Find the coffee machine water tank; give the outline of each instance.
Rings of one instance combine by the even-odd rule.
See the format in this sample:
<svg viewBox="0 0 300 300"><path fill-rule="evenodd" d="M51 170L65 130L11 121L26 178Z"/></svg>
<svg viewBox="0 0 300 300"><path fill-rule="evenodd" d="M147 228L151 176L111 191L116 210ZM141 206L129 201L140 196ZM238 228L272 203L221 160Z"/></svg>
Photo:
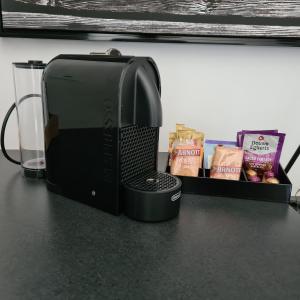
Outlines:
<svg viewBox="0 0 300 300"><path fill-rule="evenodd" d="M15 92L15 102L8 111L5 116L2 124L0 137L2 154L11 162L16 164L21 165L23 173L25 177L38 178L44 178L46 165L45 165L44 142L44 126L43 105L41 91L41 81L42 75L45 65L42 61L34 60L30 60L27 62L17 62L13 63L13 73ZM20 160L17 160L11 156L6 150L5 143L5 135L7 123L12 113L16 109L17 114L19 139Z"/></svg>
<svg viewBox="0 0 300 300"><path fill-rule="evenodd" d="M80 201L117 215L124 210L133 218L145 221L158 221L171 218L178 214L181 183L178 179L168 174L160 174L156 171L159 133L159 128L162 124L162 111L160 97L160 79L158 70L153 60L147 57L121 56L92 54L90 55L60 55L56 57L45 67L42 83L43 97L47 112L45 134L47 173L47 185L50 190L75 200ZM127 187L140 190L136 183L146 189L149 202L149 191L158 192L166 197L168 204L164 205L163 212L156 216L157 205L152 208L148 205L146 216L136 214L136 205L131 202L135 196L132 197L132 191L128 194ZM136 180L143 177L145 181L146 187Z"/></svg>

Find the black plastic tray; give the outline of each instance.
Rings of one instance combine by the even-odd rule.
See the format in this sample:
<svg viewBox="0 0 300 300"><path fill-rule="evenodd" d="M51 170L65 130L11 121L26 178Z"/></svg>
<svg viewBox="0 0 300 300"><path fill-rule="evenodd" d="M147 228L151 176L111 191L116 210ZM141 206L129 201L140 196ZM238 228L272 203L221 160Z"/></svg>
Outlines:
<svg viewBox="0 0 300 300"><path fill-rule="evenodd" d="M209 178L209 170L199 169L199 177L178 176L182 182L182 193L216 196L265 201L274 202L289 203L292 189L292 185L287 175L280 164L279 169L279 173L277 177L281 184L278 184L255 183L248 181L244 171L242 172L240 181L216 179ZM166 167L166 171L169 172L169 167Z"/></svg>

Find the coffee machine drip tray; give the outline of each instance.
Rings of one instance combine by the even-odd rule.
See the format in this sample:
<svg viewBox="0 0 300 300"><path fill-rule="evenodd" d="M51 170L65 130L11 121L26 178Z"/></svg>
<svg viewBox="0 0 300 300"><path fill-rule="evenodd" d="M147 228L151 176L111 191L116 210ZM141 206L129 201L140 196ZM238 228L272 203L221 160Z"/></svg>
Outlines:
<svg viewBox="0 0 300 300"><path fill-rule="evenodd" d="M158 172L156 171L151 171L151 172L137 176L128 181L127 184L128 185L138 190L153 192L159 192L172 189L178 185L179 178L172 176L170 176L170 174Z"/></svg>
<svg viewBox="0 0 300 300"><path fill-rule="evenodd" d="M138 175L123 183L123 187L125 204L125 212L127 216L140 221L152 222L164 221L176 217L179 211L181 194L181 181L176 177L169 174L155 171L151 171Z"/></svg>

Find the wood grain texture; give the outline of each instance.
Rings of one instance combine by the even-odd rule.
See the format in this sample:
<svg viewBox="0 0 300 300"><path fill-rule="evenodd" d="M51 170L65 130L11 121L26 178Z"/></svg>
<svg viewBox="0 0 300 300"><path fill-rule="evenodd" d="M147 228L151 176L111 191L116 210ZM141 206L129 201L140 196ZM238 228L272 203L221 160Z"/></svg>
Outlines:
<svg viewBox="0 0 300 300"><path fill-rule="evenodd" d="M165 0L161 1L157 0L93 0L86 1L72 0L15 0L16 2L28 4L33 4L41 6L46 6L59 7L74 10L95 10L102 11L125 12L145 12L190 15L213 15L228 16L259 17L274 17L278 18L293 17L300 18L300 0L212 0Z"/></svg>
<svg viewBox="0 0 300 300"><path fill-rule="evenodd" d="M3 12L3 21L6 28L33 29L56 29L95 32L141 33L162 34L194 35L211 36L233 36L264 37L300 37L300 26L276 26L254 25L220 24L197 23L175 22L154 21L144 20L127 20L111 19L93 18L79 17L64 15L54 15L34 13L25 13Z"/></svg>
<svg viewBox="0 0 300 300"><path fill-rule="evenodd" d="M170 34L196 36L271 37L283 37L300 38L300 0L178 0L152 0L88 0L84 1L74 0L2 0L3 10L3 29L47 29L74 31L91 32L124 33L146 33L166 35Z"/></svg>

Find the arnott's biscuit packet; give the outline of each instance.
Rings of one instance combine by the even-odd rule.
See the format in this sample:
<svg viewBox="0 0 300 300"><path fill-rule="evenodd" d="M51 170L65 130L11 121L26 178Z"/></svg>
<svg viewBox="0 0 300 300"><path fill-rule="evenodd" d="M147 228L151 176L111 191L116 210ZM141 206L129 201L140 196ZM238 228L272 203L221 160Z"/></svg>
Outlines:
<svg viewBox="0 0 300 300"><path fill-rule="evenodd" d="M169 166L171 166L172 159L172 155L173 145L176 139L177 135L177 133L176 132L173 132L169 133L169 143L168 147L169 159Z"/></svg>
<svg viewBox="0 0 300 300"><path fill-rule="evenodd" d="M202 168L202 164L204 155L204 150L203 146L204 140L204 133L196 131L194 131L192 137L194 144L199 147L200 151L199 168Z"/></svg>
<svg viewBox="0 0 300 300"><path fill-rule="evenodd" d="M216 146L214 155L212 161L210 175L211 178L219 179L234 180L239 180L241 172L243 159L243 151L241 148L235 147Z"/></svg>
<svg viewBox="0 0 300 300"><path fill-rule="evenodd" d="M186 128L184 124L178 123L176 125L176 132L177 136L180 130L184 130Z"/></svg>
<svg viewBox="0 0 300 300"><path fill-rule="evenodd" d="M196 131L192 129L183 129L177 131L177 137L173 144L171 158L171 174L175 175L184 176L191 176L195 177L198 176L199 167L202 165L203 153L203 142L204 134L195 132Z"/></svg>
<svg viewBox="0 0 300 300"><path fill-rule="evenodd" d="M174 153L176 153L175 149L177 146L182 147L183 143L196 146L201 149L200 150L199 168L203 167L202 166L203 154L203 148L204 134L201 132L199 132L192 128L186 127L185 124L177 123L176 126L176 132L173 132L169 133L169 145L168 149L169 155L169 166L171 167L173 159Z"/></svg>
<svg viewBox="0 0 300 300"><path fill-rule="evenodd" d="M285 134L281 133L272 133L259 132L255 133L244 133L241 140L244 151L244 166L245 170L252 170L256 171L258 176L261 177L267 172L272 171L276 177L277 176L280 157L285 137Z"/></svg>
<svg viewBox="0 0 300 300"><path fill-rule="evenodd" d="M203 164L205 169L210 169L211 167L212 160L214 155L216 146L217 146L236 147L237 145L237 143L233 141L229 141L213 140L206 140L204 146L204 162Z"/></svg>

